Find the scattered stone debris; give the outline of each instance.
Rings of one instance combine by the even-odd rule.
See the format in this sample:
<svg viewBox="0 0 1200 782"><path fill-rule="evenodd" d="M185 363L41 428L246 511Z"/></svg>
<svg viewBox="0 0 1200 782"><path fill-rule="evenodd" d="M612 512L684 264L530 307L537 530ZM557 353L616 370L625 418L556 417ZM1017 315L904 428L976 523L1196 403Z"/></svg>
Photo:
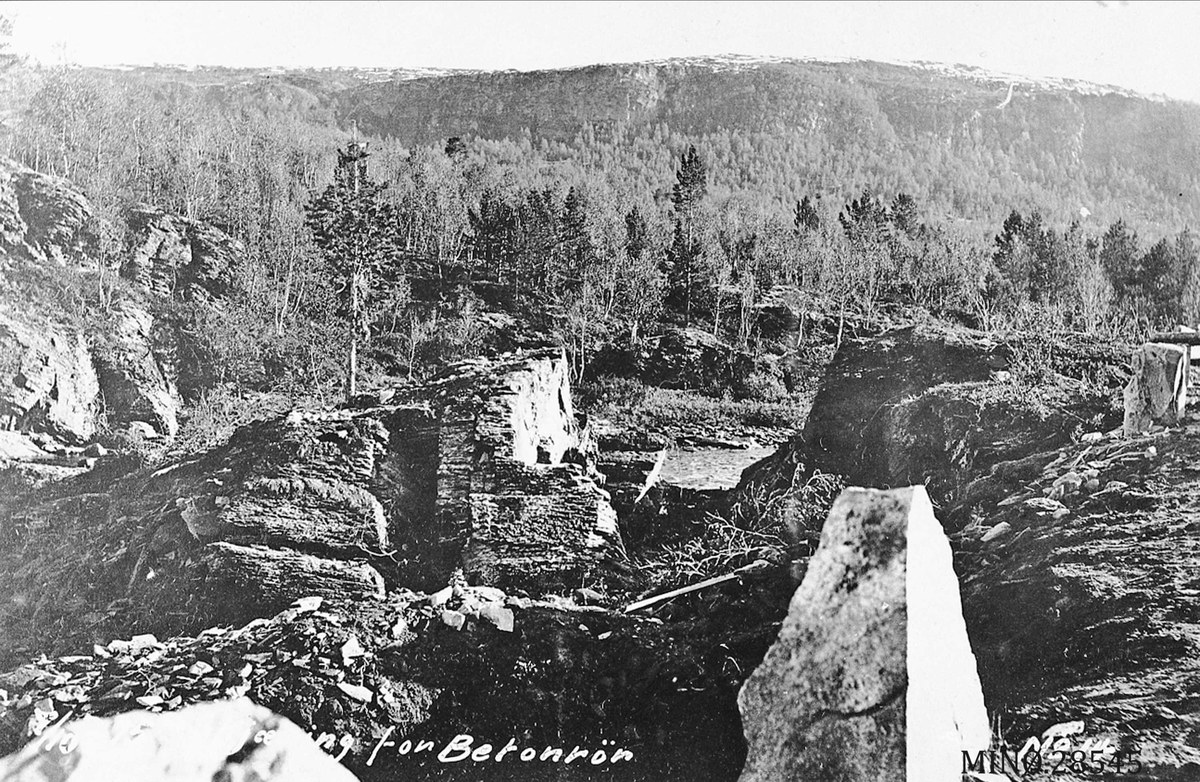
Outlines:
<svg viewBox="0 0 1200 782"><path fill-rule="evenodd" d="M431 757L408 757L395 750L404 740L436 742L439 749L464 731L501 746L508 737L542 751L547 746L625 748L637 761L612 778L631 780L718 773L732 779L740 767L741 728L734 705L735 690L765 652L779 613L761 614L779 586L765 573L759 579L680 600L703 600L704 612L694 620L665 623L659 618L633 616L553 596L541 601L467 583L457 574L446 587L427 594L397 590L384 599L349 602L308 595L273 617L255 619L238 628L212 627L192 637L161 638L145 634L92 646L89 653L36 659L0 676L0 754L16 750L64 719L137 712L175 712L195 702L247 697L292 721L363 779L440 779L445 767ZM505 779L506 765L482 779ZM712 756L694 752L698 744L715 749Z"/></svg>

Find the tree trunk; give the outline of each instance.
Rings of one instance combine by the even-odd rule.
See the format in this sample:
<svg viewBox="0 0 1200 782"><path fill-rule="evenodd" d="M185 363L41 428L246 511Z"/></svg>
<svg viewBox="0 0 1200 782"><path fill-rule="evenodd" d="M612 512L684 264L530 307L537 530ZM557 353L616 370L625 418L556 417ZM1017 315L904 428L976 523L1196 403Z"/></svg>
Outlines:
<svg viewBox="0 0 1200 782"><path fill-rule="evenodd" d="M357 354L361 316L359 296L360 279L361 273L353 271L350 282L351 287L350 340L347 362L346 393L348 400L356 395Z"/></svg>

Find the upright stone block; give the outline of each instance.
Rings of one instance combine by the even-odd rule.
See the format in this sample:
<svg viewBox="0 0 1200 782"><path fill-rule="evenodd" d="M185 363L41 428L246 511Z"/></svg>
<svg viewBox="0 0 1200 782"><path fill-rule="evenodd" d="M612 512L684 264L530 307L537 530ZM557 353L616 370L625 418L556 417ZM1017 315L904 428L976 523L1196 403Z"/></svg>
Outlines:
<svg viewBox="0 0 1200 782"><path fill-rule="evenodd" d="M990 732L974 657L969 646L949 545L922 486L887 491L853 488L844 491L833 506L802 584L795 593L777 641L743 687L738 699L749 749L741 782L789 779L828 782L958 780L964 749L974 753L988 748Z"/></svg>
<svg viewBox="0 0 1200 782"><path fill-rule="evenodd" d="M1128 437L1148 431L1155 425L1174 426L1181 421L1186 407L1189 348L1177 345L1158 343L1146 343L1133 355L1131 376L1124 390L1125 415L1124 422L1124 434Z"/></svg>

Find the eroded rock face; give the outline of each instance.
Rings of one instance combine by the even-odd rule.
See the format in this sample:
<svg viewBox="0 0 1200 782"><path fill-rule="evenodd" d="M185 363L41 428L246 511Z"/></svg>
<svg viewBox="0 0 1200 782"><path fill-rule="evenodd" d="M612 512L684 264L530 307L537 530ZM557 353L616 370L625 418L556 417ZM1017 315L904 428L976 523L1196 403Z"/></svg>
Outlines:
<svg viewBox="0 0 1200 782"><path fill-rule="evenodd" d="M163 364L161 355L154 350L155 321L148 309L131 302L121 302L114 307L109 340L93 351L100 382L104 405L111 425L124 427L136 420L149 424L161 436L174 437L178 429L178 413L181 401L170 369Z"/></svg>
<svg viewBox="0 0 1200 782"><path fill-rule="evenodd" d="M468 362L443 373L425 393L439 413L437 515L445 537L467 533L468 542L463 561L468 573L484 583L506 586L531 586L545 580L565 580L610 556L625 556L608 493L599 488L589 438L576 421L568 378L568 366L559 350L526 353L519 358L492 363Z"/></svg>
<svg viewBox="0 0 1200 782"><path fill-rule="evenodd" d="M0 312L0 428L45 431L69 442L87 441L95 433L99 386L85 339L80 335L72 335L18 319Z"/></svg>
<svg viewBox="0 0 1200 782"><path fill-rule="evenodd" d="M100 253L102 227L86 197L67 181L33 171L10 160L0 159L0 274L12 274L19 294L11 301L0 300L0 330L0 415L7 424L47 432L70 442L89 439L97 427L97 413L103 411L112 425L120 428L139 421L168 438L176 433L179 405L177 356L182 333L159 316L161 300L206 301L226 296L245 248L217 229L146 207L132 211L128 221L134 245L121 267L122 274L139 285L145 296L116 288L107 314L91 312L86 335L57 311L58 285L80 285L79 269L98 270L112 261ZM28 294L40 303L31 305Z"/></svg>
<svg viewBox="0 0 1200 782"><path fill-rule="evenodd" d="M738 698L749 749L741 780L819 779L834 782L854 780L950 780L961 767L961 749L986 749L989 729L974 659L967 640L949 548L922 487L888 491L848 489L836 501L823 530L820 545L792 602L779 636L762 663L746 682Z"/></svg>
<svg viewBox="0 0 1200 782"><path fill-rule="evenodd" d="M136 236L134 247L121 265L121 274L147 291L163 296L187 301L207 300L224 296L232 284L233 272L245 252L242 244L217 229L149 207L143 206L131 211L127 223Z"/></svg>
<svg viewBox="0 0 1200 782"><path fill-rule="evenodd" d="M139 710L105 718L87 716L52 729L17 753L0 761L0 779L4 782L107 782L118 779L136 782L211 782L216 779L267 782L298 782L315 779L350 782L357 778L316 744L305 732L292 722L244 699L196 704L176 712L155 714Z"/></svg>

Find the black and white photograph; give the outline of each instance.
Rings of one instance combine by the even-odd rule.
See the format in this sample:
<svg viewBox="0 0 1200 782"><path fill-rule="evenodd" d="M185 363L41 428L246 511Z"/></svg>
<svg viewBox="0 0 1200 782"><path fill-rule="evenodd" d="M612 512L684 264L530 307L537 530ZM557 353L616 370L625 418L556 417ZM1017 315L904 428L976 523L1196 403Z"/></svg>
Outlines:
<svg viewBox="0 0 1200 782"><path fill-rule="evenodd" d="M1200 388L1200 90L1200 2L50 2L0 1L0 782L778 782L1200 782Z"/></svg>

